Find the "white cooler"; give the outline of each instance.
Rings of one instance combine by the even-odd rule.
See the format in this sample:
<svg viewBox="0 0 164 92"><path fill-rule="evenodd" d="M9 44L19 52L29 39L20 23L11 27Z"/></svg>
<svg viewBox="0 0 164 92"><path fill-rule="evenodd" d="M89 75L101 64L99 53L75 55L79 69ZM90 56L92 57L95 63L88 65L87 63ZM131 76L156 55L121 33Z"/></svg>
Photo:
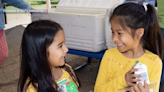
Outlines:
<svg viewBox="0 0 164 92"><path fill-rule="evenodd" d="M107 49L107 47L108 46L108 49L115 46L111 39L111 29L109 25L109 17L110 13L109 12L116 6L124 2L124 0L60 0L60 1L57 6L57 8L48 9L48 14L32 14L32 21L43 19L46 19L54 21L60 24L63 28L65 33L66 39L66 43L67 47L71 49L84 51L91 52L97 52ZM107 45L106 47L106 40L107 41Z"/></svg>

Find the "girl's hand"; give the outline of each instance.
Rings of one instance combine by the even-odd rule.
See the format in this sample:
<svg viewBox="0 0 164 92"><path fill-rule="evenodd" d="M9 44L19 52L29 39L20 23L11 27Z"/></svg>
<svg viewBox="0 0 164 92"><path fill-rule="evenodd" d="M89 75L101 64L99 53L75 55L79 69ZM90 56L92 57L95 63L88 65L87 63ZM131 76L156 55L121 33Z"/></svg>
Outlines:
<svg viewBox="0 0 164 92"><path fill-rule="evenodd" d="M138 74L134 74L132 73L139 70L135 68L133 68L125 74L125 78L127 85L132 87L135 86L134 82L138 82L142 80L139 79L135 79L135 77L142 77Z"/></svg>
<svg viewBox="0 0 164 92"><path fill-rule="evenodd" d="M144 82L144 88L141 83L139 83L133 87L132 86L131 92L149 92L149 88L147 82L146 84L146 79Z"/></svg>

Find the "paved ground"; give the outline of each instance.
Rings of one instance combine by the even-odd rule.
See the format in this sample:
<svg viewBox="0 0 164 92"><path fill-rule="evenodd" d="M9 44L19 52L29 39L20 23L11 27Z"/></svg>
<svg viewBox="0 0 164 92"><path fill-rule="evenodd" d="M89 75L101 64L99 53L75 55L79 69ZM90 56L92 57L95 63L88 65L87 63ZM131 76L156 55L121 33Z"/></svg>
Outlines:
<svg viewBox="0 0 164 92"><path fill-rule="evenodd" d="M29 23L31 22L29 14L8 14L7 17L8 24L6 26L5 30L8 46L9 50L9 54L7 59L4 62L2 66L0 66L0 84L1 92L17 92L17 84L19 76L20 59L19 56L20 44L23 31L24 27L25 26ZM91 65L89 65L84 69L81 71L76 72L76 73L80 80L82 85L80 89L81 92L88 92L93 90L94 84L96 77L100 60L98 59L92 59ZM87 61L87 59L86 57L74 55L68 54L66 57L67 62L74 68ZM164 92L164 82L162 85L161 92Z"/></svg>

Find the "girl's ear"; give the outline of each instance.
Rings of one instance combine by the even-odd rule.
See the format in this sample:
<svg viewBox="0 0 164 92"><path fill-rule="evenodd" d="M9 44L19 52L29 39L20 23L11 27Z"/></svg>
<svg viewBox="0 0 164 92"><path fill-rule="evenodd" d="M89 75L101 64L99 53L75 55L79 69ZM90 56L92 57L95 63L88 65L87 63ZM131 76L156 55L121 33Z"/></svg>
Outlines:
<svg viewBox="0 0 164 92"><path fill-rule="evenodd" d="M140 28L136 30L136 33L135 33L138 38L141 39L144 34L144 28Z"/></svg>

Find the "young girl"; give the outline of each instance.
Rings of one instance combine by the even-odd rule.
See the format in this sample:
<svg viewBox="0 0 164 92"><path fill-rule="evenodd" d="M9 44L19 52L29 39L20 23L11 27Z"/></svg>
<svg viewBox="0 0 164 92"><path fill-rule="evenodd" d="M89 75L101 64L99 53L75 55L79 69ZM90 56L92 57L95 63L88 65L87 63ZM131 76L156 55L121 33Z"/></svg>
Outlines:
<svg viewBox="0 0 164 92"><path fill-rule="evenodd" d="M136 85L134 82L138 82L142 80L139 79L135 79L135 77L139 77L142 75L135 74L131 74L135 71L138 71L139 69L132 68L135 63L136 60L139 60L139 62L146 65L147 66L150 82L155 82L156 90L156 92L159 92L160 77L161 77L162 64L161 60L162 56L162 40L159 27L158 25L156 11L150 4L138 5L140 4L130 3L127 3L120 5L116 8L114 10L112 14L111 15L110 20L112 32L112 39L117 46L116 48L113 48L106 51L101 62L101 63L94 90L94 92L116 92L121 89L128 87L133 87L132 90L136 92L147 92L149 91L146 83L144 88L140 83Z"/></svg>
<svg viewBox="0 0 164 92"><path fill-rule="evenodd" d="M23 35L21 46L21 66L19 84L19 89L18 87L19 92L59 92L57 82L66 81L73 81L73 82L78 89L79 85L76 77L72 69L69 65L65 64L65 56L68 50L68 49L65 44L65 37L64 32L61 26L58 24L54 22L47 20L39 20L41 21L37 21L33 22L26 27L24 32Z"/></svg>

